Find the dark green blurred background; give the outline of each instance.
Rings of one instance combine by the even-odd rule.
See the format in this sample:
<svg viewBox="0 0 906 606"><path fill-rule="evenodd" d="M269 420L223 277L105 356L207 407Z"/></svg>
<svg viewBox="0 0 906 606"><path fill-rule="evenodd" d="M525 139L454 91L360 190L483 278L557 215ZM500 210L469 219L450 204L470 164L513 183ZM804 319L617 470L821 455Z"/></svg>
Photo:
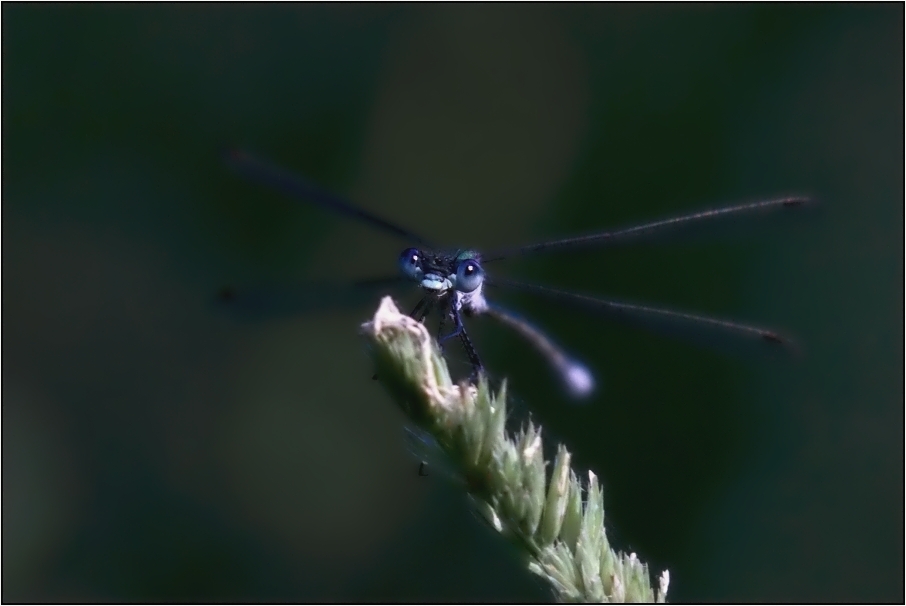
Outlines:
<svg viewBox="0 0 906 606"><path fill-rule="evenodd" d="M821 199L820 213L765 222L729 237L683 239L585 254L563 254L493 266L507 275L587 292L703 312L783 329L803 344L799 359L719 352L584 316L526 297L506 298L594 368L602 386L589 406L569 406L541 360L505 329L477 326L474 334L489 366L508 378L520 404L603 479L612 542L671 574L671 601L898 601L903 599L903 73L903 6L412 6L2 5L3 382L3 600L547 600L549 593L471 513L464 495L440 477L419 478L405 446L400 415L375 381L357 329L377 303L270 322L240 322L210 305L222 285L393 273L401 242L286 199L230 174L217 154L224 144L252 149L442 242L491 248L637 222L725 203L799 192Z"/></svg>

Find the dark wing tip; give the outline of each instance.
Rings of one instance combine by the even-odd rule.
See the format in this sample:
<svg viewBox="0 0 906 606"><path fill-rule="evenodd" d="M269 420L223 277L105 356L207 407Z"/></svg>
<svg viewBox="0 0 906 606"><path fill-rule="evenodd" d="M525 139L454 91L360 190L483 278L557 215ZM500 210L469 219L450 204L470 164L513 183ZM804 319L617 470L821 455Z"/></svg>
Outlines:
<svg viewBox="0 0 906 606"><path fill-rule="evenodd" d="M763 341L771 344L770 347L779 347L782 351L796 359L801 359L804 353L800 343L797 340L784 337L774 332L766 332L761 335Z"/></svg>
<svg viewBox="0 0 906 606"><path fill-rule="evenodd" d="M791 196L782 200L782 205L784 208L805 207L817 206L818 202L816 198L808 196Z"/></svg>

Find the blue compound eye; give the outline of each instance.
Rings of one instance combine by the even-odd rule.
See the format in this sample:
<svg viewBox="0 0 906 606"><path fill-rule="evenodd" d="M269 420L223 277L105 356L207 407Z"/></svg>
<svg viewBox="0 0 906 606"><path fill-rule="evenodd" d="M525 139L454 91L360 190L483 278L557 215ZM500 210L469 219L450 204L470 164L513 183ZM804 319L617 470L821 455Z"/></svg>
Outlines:
<svg viewBox="0 0 906 606"><path fill-rule="evenodd" d="M415 248L408 248L401 253L398 261L399 267L402 273L408 278L414 281L420 281L423 275L423 271L421 266L422 256L421 252Z"/></svg>
<svg viewBox="0 0 906 606"><path fill-rule="evenodd" d="M455 287L457 291L469 293L475 290L482 284L484 276L484 271L475 259L465 259L458 264L456 274L456 282Z"/></svg>

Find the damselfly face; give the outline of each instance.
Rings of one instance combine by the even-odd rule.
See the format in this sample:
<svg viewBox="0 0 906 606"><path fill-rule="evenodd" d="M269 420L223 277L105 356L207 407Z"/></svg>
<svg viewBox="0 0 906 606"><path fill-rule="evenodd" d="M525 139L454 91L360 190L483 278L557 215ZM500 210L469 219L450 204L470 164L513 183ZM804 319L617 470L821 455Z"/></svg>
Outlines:
<svg viewBox="0 0 906 606"><path fill-rule="evenodd" d="M543 242L514 249L483 254L473 250L457 250L451 253L442 252L416 233L353 205L288 172L262 162L243 152L231 152L227 161L242 174L280 189L292 196L335 213L348 216L405 240L410 246L403 250L398 259L400 279L411 283L421 290L422 296L410 315L421 322L432 312L439 316L438 340L442 345L451 338L458 337L476 376L484 368L463 324L463 317L488 316L515 330L546 359L570 395L581 399L594 391L593 375L586 367L569 356L540 329L521 317L485 299L485 286L490 286L524 291L620 321L632 321L649 328L662 327L666 324L692 326L698 331L777 345L788 345L787 341L773 331L709 317L565 292L547 287L510 281L486 274L485 268L488 264L510 257L570 248L599 247L630 241L639 236L676 230L729 217L752 215L800 207L810 202L807 198L794 196L717 208L652 222L632 227ZM263 297L256 291L229 291L232 303L263 302L284 307L278 299ZM367 290L382 289L395 282L394 277L359 281L353 288ZM444 333L445 322L452 322L453 328Z"/></svg>
<svg viewBox="0 0 906 606"><path fill-rule="evenodd" d="M484 277L484 271L481 266L479 254L474 251L463 251L450 255L423 251L416 248L406 248L399 257L399 268L404 277L421 285L424 290L441 295L447 294L451 290L464 294L473 292L481 288Z"/></svg>

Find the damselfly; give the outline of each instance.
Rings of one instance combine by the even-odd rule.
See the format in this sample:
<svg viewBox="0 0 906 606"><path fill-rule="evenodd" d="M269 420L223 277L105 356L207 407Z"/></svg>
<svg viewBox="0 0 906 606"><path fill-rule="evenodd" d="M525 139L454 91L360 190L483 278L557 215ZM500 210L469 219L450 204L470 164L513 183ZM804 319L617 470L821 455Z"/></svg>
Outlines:
<svg viewBox="0 0 906 606"><path fill-rule="evenodd" d="M485 286L514 289L557 300L619 319L633 319L649 324L668 323L723 333L730 336L783 346L789 342L774 331L711 317L570 293L542 286L508 280L486 273L485 266L509 257L584 247L599 247L623 242L642 236L679 229L724 218L759 214L808 205L809 198L792 196L706 210L620 229L549 241L488 253L465 249L442 249L415 232L358 207L294 174L262 161L245 152L233 151L227 154L227 162L243 176L270 185L289 195L331 212L347 216L404 240L408 245L400 254L397 262L399 273L393 277L365 280L356 284L356 288L383 288L401 280L410 282L421 290L421 297L410 315L421 322L434 312L439 317L438 340L441 344L458 337L476 377L483 365L466 329L463 317L489 316L513 329L528 341L548 362L573 397L584 397L593 392L595 383L592 372L565 352L540 329L521 317L490 301L486 296ZM236 302L255 300L255 296L230 289L223 292L223 298ZM448 322L453 327L444 332Z"/></svg>

